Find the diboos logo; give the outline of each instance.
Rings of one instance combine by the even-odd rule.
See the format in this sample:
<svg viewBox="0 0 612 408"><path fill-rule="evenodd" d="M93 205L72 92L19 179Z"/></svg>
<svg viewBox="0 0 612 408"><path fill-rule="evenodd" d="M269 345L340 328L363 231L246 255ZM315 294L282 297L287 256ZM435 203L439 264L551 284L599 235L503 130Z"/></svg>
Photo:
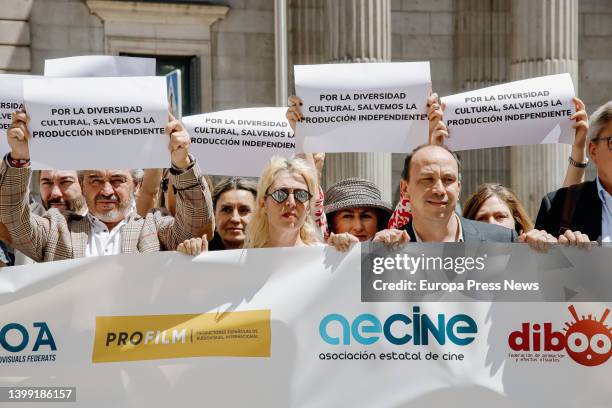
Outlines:
<svg viewBox="0 0 612 408"><path fill-rule="evenodd" d="M606 362L612 354L612 330L605 323L611 309L605 310L599 321L591 315L579 317L573 304L568 307L574 321L566 322L562 332L552 330L552 323L522 323L521 330L515 331L509 335L508 342L511 349L517 352L529 352L558 353L565 350L572 360L584 366L597 366ZM510 354L512 358L528 361L555 361L547 355L538 359L532 356L528 357Z"/></svg>
<svg viewBox="0 0 612 408"><path fill-rule="evenodd" d="M269 357L271 340L270 317L270 310L259 310L218 313L135 316L105 316L96 318L96 329L92 359L93 363L211 356Z"/></svg>
<svg viewBox="0 0 612 408"><path fill-rule="evenodd" d="M33 322L31 326L13 322L0 327L0 359L0 364L11 363L27 363L34 362L55 361L56 357L54 353L45 354L46 351L57 351L56 343L48 324L45 322ZM8 351L8 354L3 353Z"/></svg>
<svg viewBox="0 0 612 408"><path fill-rule="evenodd" d="M319 326L320 337L327 343L333 345L351 345L351 339L362 345L371 345L380 340L382 334L385 340L394 345L404 345L410 343L414 345L427 345L433 340L440 345L445 345L447 340L456 345L464 346L473 342L478 329L475 320L465 314L456 314L449 318L444 314L438 314L433 320L426 314L421 314L419 306L414 306L411 315L401 314L392 314L382 322L379 318L371 314L360 314L351 322L344 316L340 314L329 314L322 319Z"/></svg>

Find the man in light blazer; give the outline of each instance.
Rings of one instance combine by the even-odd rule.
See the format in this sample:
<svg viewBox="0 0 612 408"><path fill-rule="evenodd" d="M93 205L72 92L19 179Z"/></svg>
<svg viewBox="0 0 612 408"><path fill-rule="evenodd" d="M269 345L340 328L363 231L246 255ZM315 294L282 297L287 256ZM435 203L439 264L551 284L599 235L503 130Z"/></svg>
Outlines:
<svg viewBox="0 0 612 408"><path fill-rule="evenodd" d="M31 214L28 202L28 185L31 174L28 142L30 137L27 125L28 120L27 113L23 110L15 113L7 137L11 152L5 156L0 165L0 222L6 225L13 240L13 246L37 262L41 262L92 256L173 250L184 240L212 233L214 226L212 203L208 187L202 178L197 164L188 151L190 137L181 124L173 118L165 128L170 140L171 172L177 198L176 217L164 216L158 211L152 211L143 218L137 215L133 205L135 181L130 170L87 170L82 173L82 187L89 211L85 216L70 212L61 212L57 209L51 208L42 216Z"/></svg>

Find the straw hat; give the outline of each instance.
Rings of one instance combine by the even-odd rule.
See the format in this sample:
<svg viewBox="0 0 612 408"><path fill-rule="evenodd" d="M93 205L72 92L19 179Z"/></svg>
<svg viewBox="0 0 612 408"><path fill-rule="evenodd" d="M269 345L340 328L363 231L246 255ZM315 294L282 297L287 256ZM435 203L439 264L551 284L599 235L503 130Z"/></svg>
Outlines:
<svg viewBox="0 0 612 408"><path fill-rule="evenodd" d="M325 194L324 203L324 211L328 217L333 213L340 210L364 207L369 207L378 209L387 218L391 216L393 209L391 205L381 199L381 193L377 186L370 181L359 178L349 178L340 181L328 188Z"/></svg>

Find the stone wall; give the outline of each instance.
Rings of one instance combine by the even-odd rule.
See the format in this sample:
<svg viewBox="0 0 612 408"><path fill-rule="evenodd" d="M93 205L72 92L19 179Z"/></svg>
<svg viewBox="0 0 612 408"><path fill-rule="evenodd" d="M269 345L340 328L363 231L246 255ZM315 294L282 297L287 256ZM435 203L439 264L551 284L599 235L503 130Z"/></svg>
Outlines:
<svg viewBox="0 0 612 408"><path fill-rule="evenodd" d="M80 55L103 54L104 50L104 33L102 23L98 17L91 15L86 5L80 0L33 0L30 16L31 44L31 73L36 74L42 74L44 70L44 60L54 58ZM12 4L21 2L13 0Z"/></svg>
<svg viewBox="0 0 612 408"><path fill-rule="evenodd" d="M30 49L31 37L30 27L28 20L32 6L32 0L25 0L17 2L13 0L0 0L0 9L2 12L0 15L0 72L29 72L31 68L31 53Z"/></svg>
<svg viewBox="0 0 612 408"><path fill-rule="evenodd" d="M275 59L274 36L274 0L228 0L223 3L228 5L231 9L226 17L212 26L213 52L213 106L215 110L260 106L275 106Z"/></svg>
<svg viewBox="0 0 612 408"><path fill-rule="evenodd" d="M612 1L606 0L579 0L579 31L580 35L578 48L579 52L579 95L584 101L590 114L598 106L612 99Z"/></svg>
<svg viewBox="0 0 612 408"><path fill-rule="evenodd" d="M82 0L0 0L0 70L6 72L23 72L42 73L45 59L76 55L104 53L104 35L103 26L99 18L90 14ZM272 0L228 0L224 2L231 8L226 18L213 25L213 77L214 109L269 105L274 103L274 13ZM431 62L432 78L436 90L442 95L458 91L454 82L453 60L454 56L453 43L455 2L451 0L392 0L392 57L394 61L412 61L427 60ZM586 102L590 111L612 97L612 2L604 0L581 0L579 4L580 43L579 47L580 69L579 94Z"/></svg>

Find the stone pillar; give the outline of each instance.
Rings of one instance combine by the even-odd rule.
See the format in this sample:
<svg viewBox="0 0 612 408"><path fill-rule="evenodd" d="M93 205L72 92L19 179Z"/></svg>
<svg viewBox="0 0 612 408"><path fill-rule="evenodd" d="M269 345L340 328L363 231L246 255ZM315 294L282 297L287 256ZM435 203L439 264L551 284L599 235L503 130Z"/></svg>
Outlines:
<svg viewBox="0 0 612 408"><path fill-rule="evenodd" d="M511 0L456 0L455 24L456 30L454 47L455 53L455 80L457 92L464 92L508 82L511 24L510 20ZM459 152L462 164L462 189L461 202L463 203L471 192L475 191L478 185L488 182L496 182L510 186L510 147L497 148L479 149Z"/></svg>
<svg viewBox="0 0 612 408"><path fill-rule="evenodd" d="M390 0L335 0L326 2L326 15L328 19L328 59L332 62L383 62L390 61L391 53L391 20L390 16L391 4Z"/></svg>
<svg viewBox="0 0 612 408"><path fill-rule="evenodd" d="M512 40L510 74L510 80L514 80L566 72L571 74L576 90L578 82L578 0L514 0L512 4ZM511 186L518 195L530 215L535 218L542 197L548 192L561 188L567 166L567 159L571 152L571 145L553 145L517 146L511 148Z"/></svg>
<svg viewBox="0 0 612 408"><path fill-rule="evenodd" d="M326 23L324 12L326 0L292 0L289 2L290 10L290 32L292 35L290 43L294 64L317 64L323 62L327 54L326 49L325 33Z"/></svg>
<svg viewBox="0 0 612 408"><path fill-rule="evenodd" d="M391 60L391 0L326 0L325 5L325 15L328 19L326 28L327 38L327 62L385 62ZM349 177L361 177L373 181L381 190L383 199L391 202L392 192L392 161L390 153L339 153L327 155L322 183L325 188L342 179ZM378 135L372 135L373 143Z"/></svg>

